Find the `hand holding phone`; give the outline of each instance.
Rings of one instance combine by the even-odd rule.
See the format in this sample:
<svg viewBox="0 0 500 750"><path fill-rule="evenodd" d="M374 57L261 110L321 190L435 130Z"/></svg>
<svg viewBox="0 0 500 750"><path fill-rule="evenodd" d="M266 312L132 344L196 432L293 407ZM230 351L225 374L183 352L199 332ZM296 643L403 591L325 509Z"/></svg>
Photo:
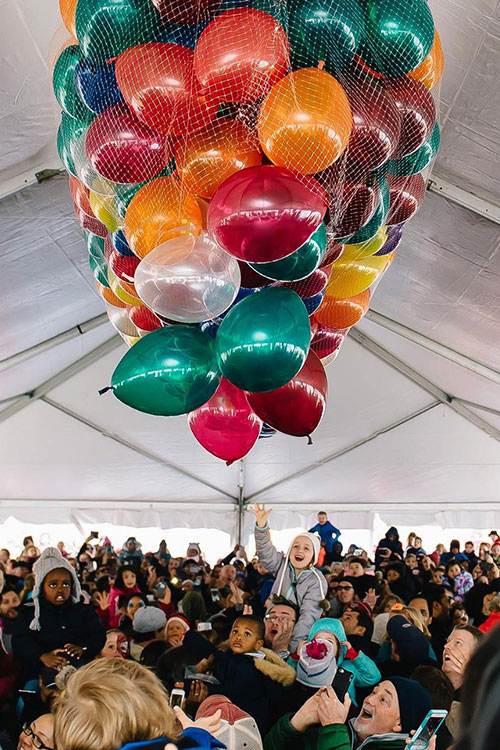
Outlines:
<svg viewBox="0 0 500 750"><path fill-rule="evenodd" d="M431 709L415 733L410 739L405 750L427 750L430 742L446 718L449 713L445 710Z"/></svg>
<svg viewBox="0 0 500 750"><path fill-rule="evenodd" d="M183 689L175 688L171 691L170 698L170 706L173 708L177 706L182 709L185 701L185 692Z"/></svg>
<svg viewBox="0 0 500 750"><path fill-rule="evenodd" d="M346 694L348 690L350 684L354 677L353 673L341 667L338 667L334 678L332 683L332 687L340 702L343 702Z"/></svg>

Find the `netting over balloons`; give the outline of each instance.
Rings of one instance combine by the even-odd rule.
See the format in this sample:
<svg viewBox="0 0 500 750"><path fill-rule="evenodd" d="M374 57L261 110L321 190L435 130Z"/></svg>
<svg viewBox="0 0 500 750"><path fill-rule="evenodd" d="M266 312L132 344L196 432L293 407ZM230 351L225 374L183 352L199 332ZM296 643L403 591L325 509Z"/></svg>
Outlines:
<svg viewBox="0 0 500 750"><path fill-rule="evenodd" d="M436 113L436 89L443 73L443 51L426 0L112 0L59 0L66 36L59 29L51 47L54 93L63 113L57 141L61 160L69 174L71 196L87 242L90 265L111 322L130 348L113 374L111 388L120 400L139 411L162 416L186 414L194 436L208 451L229 463L244 456L259 438L280 432L296 436L310 435L324 415L327 397L325 366L335 359L349 330L368 311L374 291L396 255L404 225L418 209L424 199L426 174L439 148L440 133Z"/></svg>

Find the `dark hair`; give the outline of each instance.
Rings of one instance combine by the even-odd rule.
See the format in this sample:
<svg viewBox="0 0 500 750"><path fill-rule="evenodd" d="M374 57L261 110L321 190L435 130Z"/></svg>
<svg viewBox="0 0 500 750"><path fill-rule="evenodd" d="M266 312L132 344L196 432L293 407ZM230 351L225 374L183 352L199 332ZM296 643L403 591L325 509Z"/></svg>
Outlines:
<svg viewBox="0 0 500 750"><path fill-rule="evenodd" d="M431 584L426 586L422 593L422 597L426 599L429 609L430 615L433 616L433 607L434 603L441 604L443 596L444 596L446 589L443 585Z"/></svg>
<svg viewBox="0 0 500 750"><path fill-rule="evenodd" d="M349 564L354 563L359 563L366 571L366 569L369 565L369 563L362 557L358 555L351 555L347 557L347 560Z"/></svg>
<svg viewBox="0 0 500 750"><path fill-rule="evenodd" d="M127 606L130 600L134 597L139 597L147 605L147 599L146 595L141 592L135 592L130 594L123 594L119 595L118 600L118 609L122 609L122 608Z"/></svg>
<svg viewBox="0 0 500 750"><path fill-rule="evenodd" d="M395 571L399 573L401 578L404 579L406 576L406 566L401 562L392 562L387 565L384 570L384 577L390 571Z"/></svg>
<svg viewBox="0 0 500 750"><path fill-rule="evenodd" d="M432 699L432 707L435 709L444 709L448 711L454 699L455 691L454 687L446 675L438 667L423 665L417 667L412 673L410 678L418 682L422 687L428 691Z"/></svg>
<svg viewBox="0 0 500 750"><path fill-rule="evenodd" d="M460 541L455 539L450 542L450 552L455 548L457 548L459 551L460 549Z"/></svg>
<svg viewBox="0 0 500 750"><path fill-rule="evenodd" d="M452 558L446 563L445 570L446 575L448 575L449 570L452 566L457 565L461 568L462 567L460 562L455 558Z"/></svg>
<svg viewBox="0 0 500 750"><path fill-rule="evenodd" d="M354 608L353 611L358 615L357 622L358 626L365 628L365 637L370 641L373 634L373 621L366 611L359 609Z"/></svg>
<svg viewBox="0 0 500 750"><path fill-rule="evenodd" d="M317 515L328 515L326 511L322 510L323 511L319 511Z"/></svg>
<svg viewBox="0 0 500 750"><path fill-rule="evenodd" d="M113 586L116 589L127 591L123 579L123 572L129 571L133 573L136 577L136 586L142 590L144 590L144 584L143 579L138 569L133 566L134 565L127 564L121 565L118 569Z"/></svg>
<svg viewBox="0 0 500 750"><path fill-rule="evenodd" d="M300 611L298 606L284 597L275 597L271 606L267 611L269 612L276 606L286 606L292 609L294 612L296 620L299 620ZM334 580L339 580L338 578Z"/></svg>
<svg viewBox="0 0 500 750"><path fill-rule="evenodd" d="M255 625L257 630L257 634L259 639L264 640L265 636L265 628L263 620L254 615L241 615L236 618L233 625L238 621L242 621L251 624Z"/></svg>
<svg viewBox="0 0 500 750"><path fill-rule="evenodd" d="M157 662L156 671L157 676L162 681L169 694L177 682L184 682L185 676L185 670L187 666L196 664L198 660L194 653L184 646L180 646L167 649L159 658Z"/></svg>
<svg viewBox="0 0 500 750"><path fill-rule="evenodd" d="M163 640L155 640L143 649L140 658L140 663L151 670L155 673L157 672L157 665L160 658L167 649L167 643Z"/></svg>

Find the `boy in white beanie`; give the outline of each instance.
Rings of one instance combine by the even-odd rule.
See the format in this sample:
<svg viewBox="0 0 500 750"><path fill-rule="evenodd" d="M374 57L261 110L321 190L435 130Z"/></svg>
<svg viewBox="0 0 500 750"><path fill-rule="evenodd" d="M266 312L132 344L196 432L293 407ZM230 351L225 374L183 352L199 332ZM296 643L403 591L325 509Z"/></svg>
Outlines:
<svg viewBox="0 0 500 750"><path fill-rule="evenodd" d="M106 639L105 632L93 607L80 602L81 588L74 569L57 548L46 548L33 568L35 583L32 600L21 607L12 641L14 658L23 666L23 678L29 679L38 675L41 665L58 670L70 663L78 666L91 660L102 650Z"/></svg>
<svg viewBox="0 0 500 750"><path fill-rule="evenodd" d="M263 505L257 504L250 508L256 517L255 538L257 554L260 562L276 579L271 590L271 596L283 597L299 607L299 617L295 626L290 646L293 652L301 641L307 640L310 628L329 606L326 597L328 585L325 576L314 567L319 555L321 543L319 536L306 531L302 532L293 539L286 556L276 550L270 539L270 532L267 520L271 512Z"/></svg>

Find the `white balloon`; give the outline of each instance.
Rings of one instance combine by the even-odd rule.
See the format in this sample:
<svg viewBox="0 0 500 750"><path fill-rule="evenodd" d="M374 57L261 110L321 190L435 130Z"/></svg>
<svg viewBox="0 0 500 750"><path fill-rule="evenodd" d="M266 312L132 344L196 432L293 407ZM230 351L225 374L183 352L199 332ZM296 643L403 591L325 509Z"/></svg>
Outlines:
<svg viewBox="0 0 500 750"><path fill-rule="evenodd" d="M232 304L240 288L241 276L237 260L224 251L209 235L199 236L188 235L174 238L160 245L144 257L135 271L134 282L137 293L143 302L152 310L160 316L183 323L192 323L205 321L220 315Z"/></svg>

